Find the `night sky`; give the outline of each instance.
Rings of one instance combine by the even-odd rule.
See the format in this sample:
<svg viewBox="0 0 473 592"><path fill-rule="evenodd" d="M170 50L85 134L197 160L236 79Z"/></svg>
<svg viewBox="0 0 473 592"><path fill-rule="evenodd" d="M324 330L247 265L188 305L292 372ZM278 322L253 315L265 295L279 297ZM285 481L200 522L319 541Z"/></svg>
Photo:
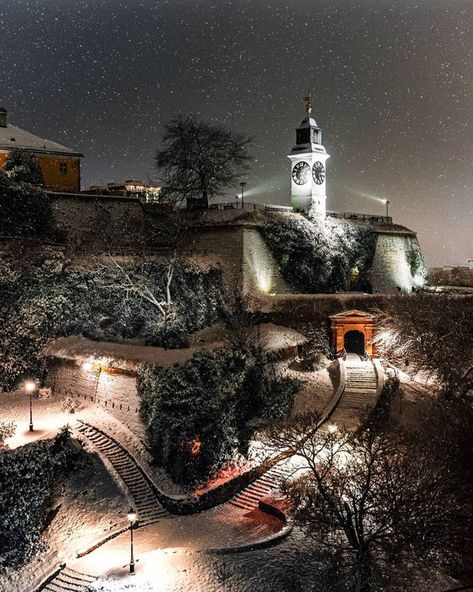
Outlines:
<svg viewBox="0 0 473 592"><path fill-rule="evenodd" d="M380 0L142 0L0 0L0 104L9 110L10 123L83 152L83 186L133 178L148 179L164 123L180 112L223 123L254 138L255 162L247 180L249 199L289 205L290 182L288 154L295 140L294 129L304 116L303 95L311 88L315 120L324 130L324 144L331 155L327 168L328 210L382 213L385 206L368 196L391 199L394 219L417 230L429 264L463 264L473 256L473 0L428 0L387 2Z"/></svg>

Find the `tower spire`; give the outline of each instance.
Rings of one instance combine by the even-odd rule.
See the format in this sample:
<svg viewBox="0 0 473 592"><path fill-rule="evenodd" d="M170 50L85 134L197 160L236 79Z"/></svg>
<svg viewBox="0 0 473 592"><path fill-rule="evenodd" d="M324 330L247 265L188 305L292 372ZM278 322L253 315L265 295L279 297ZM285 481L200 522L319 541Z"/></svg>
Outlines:
<svg viewBox="0 0 473 592"><path fill-rule="evenodd" d="M308 91L306 96L302 99L306 102L306 111L307 117L310 117L312 112L312 108L310 91Z"/></svg>

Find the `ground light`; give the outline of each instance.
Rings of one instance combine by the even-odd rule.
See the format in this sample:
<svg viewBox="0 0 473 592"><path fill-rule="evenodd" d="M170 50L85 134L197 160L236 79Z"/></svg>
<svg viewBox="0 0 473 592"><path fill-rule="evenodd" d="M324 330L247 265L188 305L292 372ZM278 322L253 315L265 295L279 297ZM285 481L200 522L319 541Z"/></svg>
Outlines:
<svg viewBox="0 0 473 592"><path fill-rule="evenodd" d="M29 395L29 431L32 432L34 431L33 422L33 415L32 400L33 394L36 390L37 386L35 381L27 381L25 384L25 391L30 394Z"/></svg>
<svg viewBox="0 0 473 592"><path fill-rule="evenodd" d="M133 576L135 573L134 547L133 534L134 526L136 521L137 515L135 510L131 506L127 515L128 520L130 524L130 554L129 573Z"/></svg>

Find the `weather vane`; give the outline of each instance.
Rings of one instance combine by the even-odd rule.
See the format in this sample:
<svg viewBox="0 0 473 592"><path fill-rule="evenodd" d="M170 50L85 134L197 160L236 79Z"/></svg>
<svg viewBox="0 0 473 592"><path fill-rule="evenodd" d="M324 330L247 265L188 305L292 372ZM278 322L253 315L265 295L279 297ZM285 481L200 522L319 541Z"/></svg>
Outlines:
<svg viewBox="0 0 473 592"><path fill-rule="evenodd" d="M310 91L309 90L307 94L303 99L306 103L306 112L308 117L310 117L312 110L311 99L310 95Z"/></svg>

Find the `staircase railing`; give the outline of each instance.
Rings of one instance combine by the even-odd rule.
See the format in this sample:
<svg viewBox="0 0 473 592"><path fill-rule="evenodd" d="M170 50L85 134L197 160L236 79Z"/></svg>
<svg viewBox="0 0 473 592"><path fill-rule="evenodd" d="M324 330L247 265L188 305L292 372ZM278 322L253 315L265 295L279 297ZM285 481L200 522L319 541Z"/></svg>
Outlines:
<svg viewBox="0 0 473 592"><path fill-rule="evenodd" d="M361 357L363 361L367 361L371 359L370 355L369 354L365 348L363 355Z"/></svg>
<svg viewBox="0 0 473 592"><path fill-rule="evenodd" d="M347 357L347 353L345 348L344 348L340 350L336 353L336 357L338 358L342 358L345 361Z"/></svg>

